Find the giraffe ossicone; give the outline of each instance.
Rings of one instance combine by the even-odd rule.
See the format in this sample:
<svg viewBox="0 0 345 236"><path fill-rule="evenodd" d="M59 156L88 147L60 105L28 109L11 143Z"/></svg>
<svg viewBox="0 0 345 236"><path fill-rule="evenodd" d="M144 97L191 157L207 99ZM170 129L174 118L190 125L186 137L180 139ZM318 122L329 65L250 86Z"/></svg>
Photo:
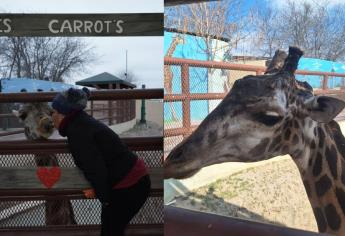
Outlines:
<svg viewBox="0 0 345 236"><path fill-rule="evenodd" d="M341 132L339 125L333 120L344 108L345 102L336 98L324 96L314 96L312 87L308 83L297 81L294 75L303 52L298 47L290 47L288 56L284 51L278 50L273 58L264 75L254 76L250 75L236 81L230 91L223 100L203 121L193 133L174 148L167 157L164 163L164 178L187 178L198 172L202 168L214 164L226 162L252 162L264 160L280 155L289 154L296 164L299 170L320 231L338 235L345 235L345 139Z"/></svg>

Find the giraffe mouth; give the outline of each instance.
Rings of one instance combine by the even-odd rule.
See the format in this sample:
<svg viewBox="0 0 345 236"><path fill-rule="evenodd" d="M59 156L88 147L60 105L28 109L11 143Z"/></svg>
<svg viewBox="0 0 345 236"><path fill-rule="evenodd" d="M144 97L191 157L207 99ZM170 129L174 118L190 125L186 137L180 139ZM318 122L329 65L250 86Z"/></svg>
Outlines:
<svg viewBox="0 0 345 236"><path fill-rule="evenodd" d="M38 127L37 129L39 136L43 139L48 139L52 134L54 130L54 127L52 122L48 117L44 117L40 119L38 123Z"/></svg>
<svg viewBox="0 0 345 236"><path fill-rule="evenodd" d="M178 162L170 161L168 157L163 164L164 170L164 179L174 178L175 179L183 179L191 177L197 173L201 168L192 164L196 164L191 161L187 162L180 163L182 162Z"/></svg>
<svg viewBox="0 0 345 236"><path fill-rule="evenodd" d="M172 178L177 179L184 179L189 178L193 176L198 172L201 170L199 169L183 170L179 170L179 168L169 167L164 167L164 179L168 179Z"/></svg>
<svg viewBox="0 0 345 236"><path fill-rule="evenodd" d="M52 135L50 134L41 134L40 137L40 139L46 140L47 139Z"/></svg>

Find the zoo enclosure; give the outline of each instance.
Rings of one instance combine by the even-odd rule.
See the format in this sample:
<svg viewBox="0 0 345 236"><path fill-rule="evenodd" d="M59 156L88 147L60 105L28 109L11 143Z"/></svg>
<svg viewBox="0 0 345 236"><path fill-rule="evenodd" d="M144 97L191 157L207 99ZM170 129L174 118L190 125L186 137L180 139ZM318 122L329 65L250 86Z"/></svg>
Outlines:
<svg viewBox="0 0 345 236"><path fill-rule="evenodd" d="M136 115L136 100L130 99L125 100L111 101L96 101L92 100L88 102L88 107L84 110L96 119L109 125L112 125L120 123L129 121L135 119ZM2 129L5 130L12 127L20 127L22 126L18 121L17 117L12 113L11 114L12 107L10 103L0 103L0 124L2 125ZM1 135L10 134L23 133L23 129L18 130L6 132L2 132ZM131 90L125 90L129 92Z"/></svg>
<svg viewBox="0 0 345 236"><path fill-rule="evenodd" d="M13 186L13 189L0 189L0 235L98 235L100 227L100 206L98 201L94 199L85 199L81 189L19 189ZM152 174L152 187L150 196L143 208L132 221L127 233L130 235L163 235L163 201L162 170L163 142L162 137L141 137L139 138L124 138L123 141L145 161ZM6 141L0 142L0 169L9 167L22 168L35 167L34 155L43 154L53 154L57 157L60 167L75 167L73 160L70 154L65 140L29 141L17 140L19 141ZM45 215L44 204L45 200L60 200L67 199L72 203L77 225L54 225L46 226L43 219L50 216ZM119 91L117 90L109 91L96 91L91 93L90 100L139 99L161 99L163 96L163 89L148 89L142 90ZM51 92L47 93L34 93L0 94L0 102L45 102L50 101L54 97L56 93Z"/></svg>
<svg viewBox="0 0 345 236"><path fill-rule="evenodd" d="M191 134L200 123L217 105L226 95L234 81L247 75L259 75L264 73L266 67L240 64L229 63L208 61L202 61L186 59L165 57L164 63L172 73L170 84L172 93L165 91L164 100L164 150L166 154L185 137ZM315 94L326 94L332 96L336 96L345 99L345 74L300 70L296 70L296 76L299 80L304 81L312 82L316 85ZM337 118L342 119L342 115Z"/></svg>

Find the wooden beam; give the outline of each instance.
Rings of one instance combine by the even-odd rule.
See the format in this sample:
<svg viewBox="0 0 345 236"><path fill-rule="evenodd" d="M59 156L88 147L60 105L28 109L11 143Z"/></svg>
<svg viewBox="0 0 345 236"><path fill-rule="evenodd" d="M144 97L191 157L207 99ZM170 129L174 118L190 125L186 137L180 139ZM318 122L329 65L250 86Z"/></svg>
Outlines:
<svg viewBox="0 0 345 236"><path fill-rule="evenodd" d="M164 90L160 88L158 89L142 89L120 90L115 89L109 90L92 90L89 100L120 100L125 99L123 100L134 99L163 99L164 95ZM54 97L56 96L57 92L36 92L24 93L20 92L18 93L0 93L0 103L4 103L9 102L9 103L18 102L51 102Z"/></svg>
<svg viewBox="0 0 345 236"><path fill-rule="evenodd" d="M88 36L86 37L95 36L163 36L163 13L140 13L118 14L7 14L0 14L0 36L60 36Z"/></svg>
<svg viewBox="0 0 345 236"><path fill-rule="evenodd" d="M0 142L0 154L36 154L42 153L49 154L62 153L69 152L67 140L63 139L50 139L46 140L22 140L4 141ZM163 150L163 137L159 136L154 136L150 137L132 137L120 138L132 151L138 151Z"/></svg>
<svg viewBox="0 0 345 236"><path fill-rule="evenodd" d="M10 192L7 190L14 190L17 192L23 190L58 190L79 189L79 190L91 188L89 183L84 177L83 173L77 168L61 168L61 176L52 187L51 189L48 189L41 181L38 176L37 171L40 167L0 167L0 196ZM150 168L149 170L151 179L151 183L152 189L163 189L163 168ZM51 170L49 167L46 169Z"/></svg>
<svg viewBox="0 0 345 236"><path fill-rule="evenodd" d="M54 236L71 236L69 235L78 236L100 236L100 225L77 225L79 226L71 225L66 226L56 226L34 227L8 228L0 228L0 236L47 236L45 235ZM127 227L125 235L128 236L164 236L164 224L148 224L142 225L137 224L135 225L130 225Z"/></svg>
<svg viewBox="0 0 345 236"><path fill-rule="evenodd" d="M199 3L215 1L220 1L218 0L164 0L164 5L165 7L170 6L183 5L188 4Z"/></svg>

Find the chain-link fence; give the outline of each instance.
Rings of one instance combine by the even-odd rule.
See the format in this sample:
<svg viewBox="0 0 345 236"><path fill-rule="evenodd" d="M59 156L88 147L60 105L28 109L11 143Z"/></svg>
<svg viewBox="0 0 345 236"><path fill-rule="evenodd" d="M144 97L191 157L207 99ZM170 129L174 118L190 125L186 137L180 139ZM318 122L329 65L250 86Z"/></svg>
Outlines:
<svg viewBox="0 0 345 236"><path fill-rule="evenodd" d="M46 221L46 201L41 200L39 201L0 201L0 227L19 227L44 226ZM100 224L100 217L101 209L99 201L94 199L84 199L68 200L64 199L59 201L69 201L71 205L75 221L77 225L89 225ZM144 206L130 224L163 224L163 202L162 197L152 196L147 201ZM35 167L36 165L35 159L38 154L25 153L21 154L8 154L0 155L0 167ZM136 151L136 154L143 159L149 168L161 167L161 158L163 154L163 150L144 150L142 151ZM56 153L54 154L49 152L45 154L50 156L54 155L57 159L60 167L75 167L71 153ZM61 204L55 204L55 208L49 210L55 213L61 211ZM59 200L50 200L54 202Z"/></svg>

